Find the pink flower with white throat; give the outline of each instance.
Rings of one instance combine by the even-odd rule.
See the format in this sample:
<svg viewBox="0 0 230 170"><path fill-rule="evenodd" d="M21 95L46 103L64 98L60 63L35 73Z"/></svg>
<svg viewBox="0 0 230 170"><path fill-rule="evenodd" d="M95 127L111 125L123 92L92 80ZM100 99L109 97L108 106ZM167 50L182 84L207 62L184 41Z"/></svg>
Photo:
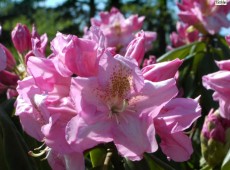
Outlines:
<svg viewBox="0 0 230 170"><path fill-rule="evenodd" d="M154 152L157 150L158 146L156 142L154 125L152 123L152 117L156 117L162 107L177 94L177 90L174 79L170 79L165 81L155 83L145 80L135 60L133 59L117 55L114 58L108 54L104 54L100 60L99 65L99 71L97 77L84 78L80 77L73 78L70 94L75 104L76 109L79 114L70 121L67 128L67 140L73 148L77 149L79 144L84 144L92 147L99 143L104 143L113 141L121 155L131 160L140 160L143 156L144 152Z"/></svg>

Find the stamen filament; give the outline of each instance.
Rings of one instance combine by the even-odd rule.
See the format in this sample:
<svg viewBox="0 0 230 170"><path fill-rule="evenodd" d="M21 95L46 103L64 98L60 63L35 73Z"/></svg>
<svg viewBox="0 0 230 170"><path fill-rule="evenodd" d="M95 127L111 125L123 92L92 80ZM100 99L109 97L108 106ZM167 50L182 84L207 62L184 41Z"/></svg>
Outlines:
<svg viewBox="0 0 230 170"><path fill-rule="evenodd" d="M50 149L51 148L47 147L44 149L39 151L39 153L34 153L33 151L29 151L28 154L31 156L35 157L39 157L46 153L46 152L50 150Z"/></svg>

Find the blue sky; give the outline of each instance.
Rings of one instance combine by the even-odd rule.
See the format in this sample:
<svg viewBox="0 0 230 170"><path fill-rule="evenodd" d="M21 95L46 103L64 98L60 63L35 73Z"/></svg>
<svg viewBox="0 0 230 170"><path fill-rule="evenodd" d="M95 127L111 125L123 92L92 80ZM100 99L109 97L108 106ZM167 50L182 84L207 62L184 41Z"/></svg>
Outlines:
<svg viewBox="0 0 230 170"><path fill-rule="evenodd" d="M40 3L41 6L51 7L55 7L63 3L65 0L47 0L45 1Z"/></svg>

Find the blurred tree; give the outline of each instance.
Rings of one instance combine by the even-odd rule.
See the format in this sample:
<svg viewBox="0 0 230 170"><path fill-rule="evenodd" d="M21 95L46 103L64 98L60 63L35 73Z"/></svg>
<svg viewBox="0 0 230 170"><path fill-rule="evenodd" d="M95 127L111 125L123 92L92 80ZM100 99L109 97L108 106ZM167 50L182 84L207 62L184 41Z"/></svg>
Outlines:
<svg viewBox="0 0 230 170"><path fill-rule="evenodd" d="M84 27L88 25L90 25L90 18L94 16L96 16L95 15L97 11L96 5L94 0L78 0L80 1L72 0L66 0L63 4L54 9L55 11L59 11L59 17L62 18L68 18L72 20L72 25L69 26L63 29L63 31L77 35L82 35Z"/></svg>
<svg viewBox="0 0 230 170"><path fill-rule="evenodd" d="M120 0L108 0L108 3L105 4L107 4L105 8L105 10L109 10L113 7L115 7L119 9L122 7L122 4Z"/></svg>

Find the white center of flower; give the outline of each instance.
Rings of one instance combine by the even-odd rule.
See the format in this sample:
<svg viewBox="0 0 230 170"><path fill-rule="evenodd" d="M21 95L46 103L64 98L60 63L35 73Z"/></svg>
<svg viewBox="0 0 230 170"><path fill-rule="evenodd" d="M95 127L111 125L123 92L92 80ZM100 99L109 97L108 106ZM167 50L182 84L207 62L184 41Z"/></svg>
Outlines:
<svg viewBox="0 0 230 170"><path fill-rule="evenodd" d="M110 82L108 87L106 90L106 96L107 94L106 101L107 105L110 111L109 116L111 118L115 117L115 118L119 124L118 117L119 115L126 110L129 105L129 103L127 97L131 90L132 84L132 78L130 75L130 70L125 68L126 67L122 67L118 70L114 71L110 79Z"/></svg>

